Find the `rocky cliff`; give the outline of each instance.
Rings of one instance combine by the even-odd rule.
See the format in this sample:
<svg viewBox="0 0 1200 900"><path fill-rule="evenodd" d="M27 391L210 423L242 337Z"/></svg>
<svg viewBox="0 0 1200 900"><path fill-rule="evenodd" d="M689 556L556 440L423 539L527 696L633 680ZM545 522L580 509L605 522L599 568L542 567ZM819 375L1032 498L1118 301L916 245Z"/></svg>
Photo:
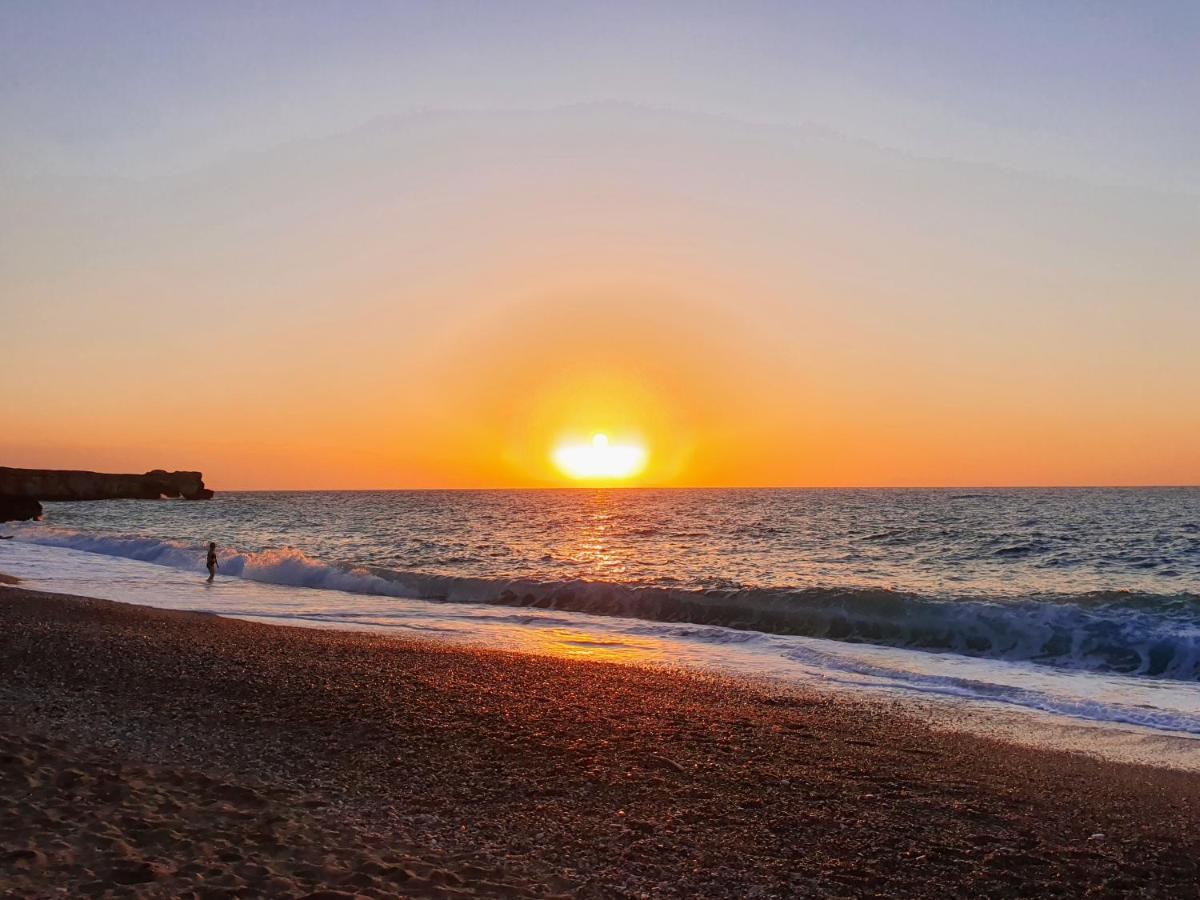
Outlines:
<svg viewBox="0 0 1200 900"><path fill-rule="evenodd" d="M0 521L36 518L42 513L39 501L81 501L111 499L158 499L164 497L195 500L212 498L213 492L205 487L201 472L153 470L144 474L108 474L83 471L0 468Z"/></svg>

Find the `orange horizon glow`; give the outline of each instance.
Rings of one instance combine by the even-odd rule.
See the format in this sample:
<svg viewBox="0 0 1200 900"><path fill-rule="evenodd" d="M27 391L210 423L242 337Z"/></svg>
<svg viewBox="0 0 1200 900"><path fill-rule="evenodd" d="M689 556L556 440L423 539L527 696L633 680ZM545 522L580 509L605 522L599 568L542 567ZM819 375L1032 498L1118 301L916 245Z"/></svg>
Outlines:
<svg viewBox="0 0 1200 900"><path fill-rule="evenodd" d="M284 393L246 391L248 373L240 366L194 395L163 361L163 379L190 407L212 402L214 415L141 415L103 390L71 405L70 417L54 419L39 409L27 410L0 456L1 465L142 472L154 468L201 470L214 490L626 487L969 487L1186 485L1197 483L1196 437L1187 420L1152 408L1122 419L1109 415L1098 397L1061 412L1029 400L1011 408L985 372L955 381L914 368L894 385L849 369L831 380L820 372L833 364L818 357L819 347L801 361L786 352L786 335L765 333L709 307L663 295L656 311L611 300L598 312L583 293L579 301L507 307L508 342L494 342L498 322L484 317L456 335L454 353L398 360L374 349L343 361L316 337L304 347L311 366L289 369ZM563 445L587 445L600 433L614 445L644 448L644 455L620 477L579 477L554 459ZM722 346L726 339L756 350L754 369L730 365ZM150 408L153 384L124 387ZM1143 432L1157 433L1156 460L1149 460ZM923 406L904 402L923 377ZM400 407L403 416L380 415L381 410Z"/></svg>
<svg viewBox="0 0 1200 900"><path fill-rule="evenodd" d="M1166 197L908 157L845 140L662 112L647 116L600 108L536 114L416 118L317 146L292 146L181 177L125 183L46 179L16 193L8 242L0 311L9 341L0 416L0 465L140 472L155 468L200 470L213 490L600 487L838 487L1187 485L1200 483L1200 357L1192 345L1200 330L1193 208ZM554 460L562 445L588 445L596 434L645 454L614 468L587 456L565 467Z"/></svg>

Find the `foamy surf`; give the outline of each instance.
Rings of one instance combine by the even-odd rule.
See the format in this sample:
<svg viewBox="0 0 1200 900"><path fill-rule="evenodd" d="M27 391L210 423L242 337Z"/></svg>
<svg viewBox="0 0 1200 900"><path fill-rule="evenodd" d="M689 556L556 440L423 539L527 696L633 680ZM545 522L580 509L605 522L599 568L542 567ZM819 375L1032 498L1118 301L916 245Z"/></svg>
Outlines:
<svg viewBox="0 0 1200 900"><path fill-rule="evenodd" d="M824 587L797 589L688 590L584 580L541 582L533 580L440 575L321 561L293 548L246 552L226 548L219 553L221 574L262 583L371 596L541 609L664 623L682 623L770 635L790 635L1095 672L1195 682L1200 679L1200 595L1192 593L1158 594L1117 591L1038 595L1024 598L928 597L909 592L851 587ZM16 528L17 540L155 564L186 571L203 572L204 547L142 537L87 533L35 524Z"/></svg>
<svg viewBox="0 0 1200 900"><path fill-rule="evenodd" d="M47 535L55 544L16 540L0 544L0 569L21 578L28 587L277 623L411 635L513 650L641 664L687 667L853 693L868 699L902 698L907 709L940 723L1044 745L1082 749L1124 759L1200 770L1200 684L1095 672L894 647L736 629L717 625L671 622L451 599L425 600L381 591L396 584L370 572L323 567L292 550L248 555L238 575L224 574L207 587L186 546L118 543L127 555L99 554L61 545L67 540L97 541L97 537ZM379 591L372 593L335 587L329 577L366 578ZM316 577L318 586L281 584L261 576L281 573L299 581ZM157 560L134 559L134 553Z"/></svg>

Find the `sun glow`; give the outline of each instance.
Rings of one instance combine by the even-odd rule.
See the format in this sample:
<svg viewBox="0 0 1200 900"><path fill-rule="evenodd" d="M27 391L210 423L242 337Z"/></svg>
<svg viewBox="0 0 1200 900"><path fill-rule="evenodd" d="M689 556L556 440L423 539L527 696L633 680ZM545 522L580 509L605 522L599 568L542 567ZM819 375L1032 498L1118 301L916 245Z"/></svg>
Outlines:
<svg viewBox="0 0 1200 900"><path fill-rule="evenodd" d="M569 477L580 480L625 479L639 474L645 467L647 456L644 447L634 444L612 444L604 433L596 433L589 443L568 443L559 445L552 454L553 461L560 471Z"/></svg>

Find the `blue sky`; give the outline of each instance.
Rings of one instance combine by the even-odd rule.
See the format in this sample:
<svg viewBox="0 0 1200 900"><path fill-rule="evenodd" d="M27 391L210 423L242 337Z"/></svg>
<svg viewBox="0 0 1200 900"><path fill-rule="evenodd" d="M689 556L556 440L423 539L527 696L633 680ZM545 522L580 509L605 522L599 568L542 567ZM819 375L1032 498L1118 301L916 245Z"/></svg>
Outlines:
<svg viewBox="0 0 1200 900"><path fill-rule="evenodd" d="M1031 171L1167 189L1200 191L1200 3L1037 2L639 3L264 3L10 2L0 7L0 161L8 171L140 175L180 171L292 140L340 133L372 119L424 109L522 109L614 100L779 124L813 124L918 155L987 162Z"/></svg>

